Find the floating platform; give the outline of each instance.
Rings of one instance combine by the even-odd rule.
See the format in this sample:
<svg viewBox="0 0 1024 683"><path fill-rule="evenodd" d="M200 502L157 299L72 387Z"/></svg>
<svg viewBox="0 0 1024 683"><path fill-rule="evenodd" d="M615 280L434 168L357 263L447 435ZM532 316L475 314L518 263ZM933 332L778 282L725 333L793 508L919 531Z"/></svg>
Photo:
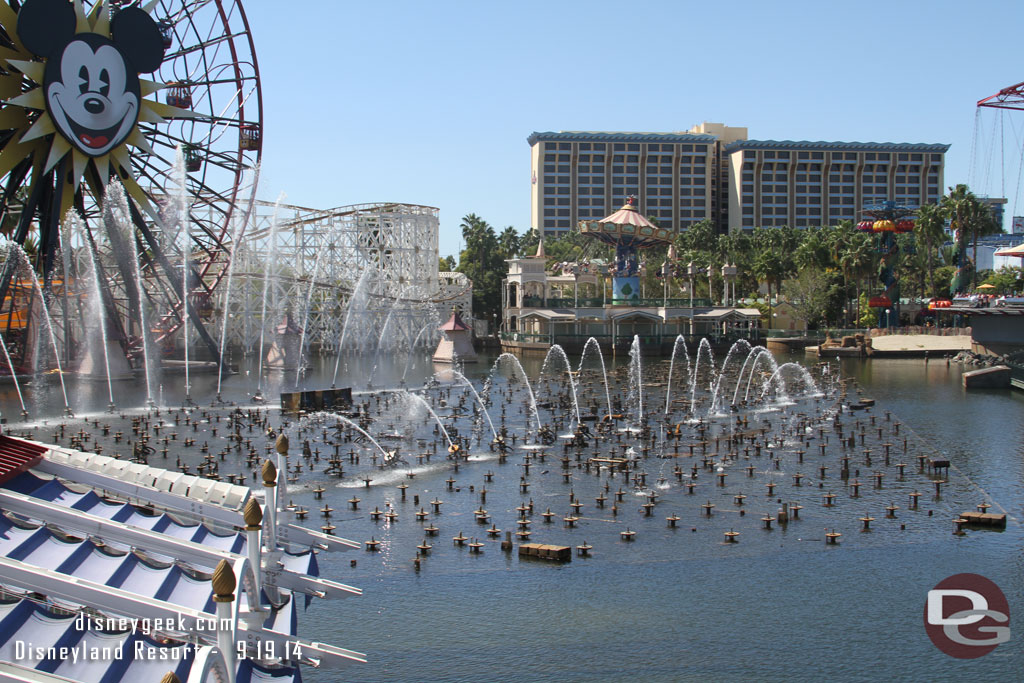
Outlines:
<svg viewBox="0 0 1024 683"><path fill-rule="evenodd" d="M286 414L296 415L302 412L310 413L327 410L346 410L352 407L352 388L340 388L336 389L280 393L281 411Z"/></svg>
<svg viewBox="0 0 1024 683"><path fill-rule="evenodd" d="M1001 529L1005 529L1006 525L1006 514L985 513L974 511L966 511L961 513L960 518L967 520L967 524Z"/></svg>
<svg viewBox="0 0 1024 683"><path fill-rule="evenodd" d="M998 365L966 372L962 373L962 384L964 388L1009 388L1011 384L1011 370L1009 366L1003 365Z"/></svg>
<svg viewBox="0 0 1024 683"><path fill-rule="evenodd" d="M534 543L526 543L519 546L518 553L520 557L528 557L563 562L571 562L572 558L571 547L567 546L554 545Z"/></svg>
<svg viewBox="0 0 1024 683"><path fill-rule="evenodd" d="M606 466L610 469L627 469L629 464L629 460L625 458L605 457L592 457L587 460L591 465L598 466Z"/></svg>

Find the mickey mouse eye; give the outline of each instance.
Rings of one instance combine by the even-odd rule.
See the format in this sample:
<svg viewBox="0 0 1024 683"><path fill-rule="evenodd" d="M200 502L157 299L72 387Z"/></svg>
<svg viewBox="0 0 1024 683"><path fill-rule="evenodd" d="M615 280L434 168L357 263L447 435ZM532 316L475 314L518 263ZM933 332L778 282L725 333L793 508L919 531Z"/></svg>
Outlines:
<svg viewBox="0 0 1024 683"><path fill-rule="evenodd" d="M82 83L79 85L80 93L84 95L88 90L89 86L89 74L87 68L83 65L80 70L78 75L81 80L82 78Z"/></svg>
<svg viewBox="0 0 1024 683"><path fill-rule="evenodd" d="M103 85L99 88L99 93L105 97L107 97L109 93L110 87L110 77L107 69L102 69L99 75L99 80Z"/></svg>

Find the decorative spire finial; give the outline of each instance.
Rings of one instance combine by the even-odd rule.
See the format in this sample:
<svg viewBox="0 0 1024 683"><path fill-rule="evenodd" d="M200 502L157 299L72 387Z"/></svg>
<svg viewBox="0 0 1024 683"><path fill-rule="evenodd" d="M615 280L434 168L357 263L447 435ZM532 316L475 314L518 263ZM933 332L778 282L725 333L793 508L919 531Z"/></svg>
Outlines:
<svg viewBox="0 0 1024 683"><path fill-rule="evenodd" d="M271 487L276 486L277 473L277 469L273 462L269 459L264 462L262 469L262 473L263 485L266 487Z"/></svg>
<svg viewBox="0 0 1024 683"><path fill-rule="evenodd" d="M212 585L215 602L232 602L234 599L234 594L237 584L236 578L230 563L222 559L214 571L212 579Z"/></svg>
<svg viewBox="0 0 1024 683"><path fill-rule="evenodd" d="M261 507L255 498L251 497L244 507L244 520L246 524L246 530L253 531L260 529L262 523L263 513Z"/></svg>

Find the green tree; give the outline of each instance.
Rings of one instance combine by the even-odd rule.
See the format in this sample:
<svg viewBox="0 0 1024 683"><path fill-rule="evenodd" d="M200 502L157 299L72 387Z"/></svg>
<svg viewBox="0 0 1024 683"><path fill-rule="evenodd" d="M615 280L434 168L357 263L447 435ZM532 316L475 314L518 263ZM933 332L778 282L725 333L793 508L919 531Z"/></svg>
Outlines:
<svg viewBox="0 0 1024 683"><path fill-rule="evenodd" d="M767 284L769 305L771 305L773 284L777 294L781 289L783 281L794 273L796 267L793 257L794 252L800 241L800 234L792 228L784 227L780 228L759 228L754 230L753 237L755 252L753 271L760 281Z"/></svg>
<svg viewBox="0 0 1024 683"><path fill-rule="evenodd" d="M503 259L512 259L520 256L521 238L513 226L507 226L498 237L498 247L501 253Z"/></svg>
<svg viewBox="0 0 1024 683"><path fill-rule="evenodd" d="M1020 291L1024 282L1024 269L1019 267L1003 266L997 271L991 271L985 281L985 284L992 284L995 288L994 292L1003 294L1016 292Z"/></svg>
<svg viewBox="0 0 1024 683"><path fill-rule="evenodd" d="M475 317L488 320L495 320L500 312L500 293L501 281L507 270L499 246L498 238L493 227L475 214L471 213L464 217L461 226L465 247L460 254L456 270L465 274L473 284L473 309Z"/></svg>
<svg viewBox="0 0 1024 683"><path fill-rule="evenodd" d="M866 294L861 294L858 298L858 308L859 314L857 318L858 327L865 328L872 328L877 326L878 322L877 310L869 306L868 298Z"/></svg>
<svg viewBox="0 0 1024 683"><path fill-rule="evenodd" d="M875 273L877 268L877 256L872 239L868 235L861 233L855 233L849 237L845 248L840 256L841 267L854 281L857 305L857 319L864 317L863 306L867 305L867 296L861 296L861 287L864 279Z"/></svg>
<svg viewBox="0 0 1024 683"><path fill-rule="evenodd" d="M949 220L957 238L957 246L961 260L961 266L965 265L966 255L966 241L968 236L972 237L974 258L971 265L973 286L977 287L977 244L980 236L1001 232L1001 227L996 222L989 207L981 202L965 184L957 184L943 197L940 203L941 210ZM952 286L953 293L963 291L965 284L961 276Z"/></svg>
<svg viewBox="0 0 1024 683"><path fill-rule="evenodd" d="M934 275L934 264L937 254L933 255L933 249L937 250L945 241L945 219L939 206L932 204L925 204L917 212L917 218L914 225L914 234L918 241L925 245L925 255L927 271L927 279L928 291L933 296L937 295L937 290Z"/></svg>
<svg viewBox="0 0 1024 683"><path fill-rule="evenodd" d="M829 245L824 236L824 231L819 228L810 228L804 232L802 240L795 250L793 256L795 264L800 270L813 269L825 270L831 263L831 257Z"/></svg>
<svg viewBox="0 0 1024 683"><path fill-rule="evenodd" d="M439 272L448 272L455 271L457 264L454 256L450 255L439 258Z"/></svg>

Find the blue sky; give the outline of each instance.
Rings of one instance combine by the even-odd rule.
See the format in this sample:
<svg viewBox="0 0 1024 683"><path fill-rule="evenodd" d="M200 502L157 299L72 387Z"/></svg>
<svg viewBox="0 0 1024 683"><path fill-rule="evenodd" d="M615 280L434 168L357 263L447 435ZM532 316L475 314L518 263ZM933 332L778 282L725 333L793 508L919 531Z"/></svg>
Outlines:
<svg viewBox="0 0 1024 683"><path fill-rule="evenodd" d="M1024 79L1018 32L1024 23L1024 2L730 2L713 5L687 2L395 2L356 3L315 0L281 4L255 0L246 5L262 74L265 138L261 197L273 200L283 190L289 203L319 208L374 201L421 203L441 208L441 255L458 252L461 217L473 211L496 227L529 228L530 161L526 137L535 130L682 131L703 120L748 127L750 138L949 143L945 184L970 181L976 193L1011 196L1006 212L1024 213L1024 200L1015 201L1024 112L1004 115L988 109L977 123L975 101ZM972 172L972 140L979 139Z"/></svg>

